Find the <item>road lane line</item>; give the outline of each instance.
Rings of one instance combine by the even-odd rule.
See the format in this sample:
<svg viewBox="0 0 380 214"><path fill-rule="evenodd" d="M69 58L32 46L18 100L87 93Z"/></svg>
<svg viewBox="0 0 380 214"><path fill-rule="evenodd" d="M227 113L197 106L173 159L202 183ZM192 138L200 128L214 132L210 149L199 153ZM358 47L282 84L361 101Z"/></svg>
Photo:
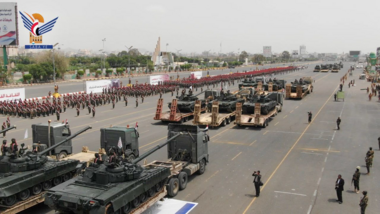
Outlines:
<svg viewBox="0 0 380 214"><path fill-rule="evenodd" d="M218 170L208 178L204 181L206 182L213 177L220 171Z"/></svg>
<svg viewBox="0 0 380 214"><path fill-rule="evenodd" d="M235 126L231 126L230 128L226 129L211 137L210 139L212 139L221 134L229 130Z"/></svg>
<svg viewBox="0 0 380 214"><path fill-rule="evenodd" d="M317 193L317 190L315 190L313 196L315 197Z"/></svg>
<svg viewBox="0 0 380 214"><path fill-rule="evenodd" d="M293 193L289 192L275 191L273 192L277 193L288 194L302 196L308 196L304 194Z"/></svg>
<svg viewBox="0 0 380 214"><path fill-rule="evenodd" d="M295 109L296 109L300 106L296 106Z"/></svg>
<svg viewBox="0 0 380 214"><path fill-rule="evenodd" d="M312 209L312 205L311 204L307 213L308 214L310 214Z"/></svg>
<svg viewBox="0 0 380 214"><path fill-rule="evenodd" d="M275 126L280 122L278 122L273 125Z"/></svg>
<svg viewBox="0 0 380 214"><path fill-rule="evenodd" d="M256 141L255 139L249 146L252 146Z"/></svg>
<svg viewBox="0 0 380 214"><path fill-rule="evenodd" d="M326 155L324 162L326 163L327 161L327 157Z"/></svg>
<svg viewBox="0 0 380 214"><path fill-rule="evenodd" d="M291 110L290 113L291 113L295 110Z"/></svg>
<svg viewBox="0 0 380 214"><path fill-rule="evenodd" d="M288 116L286 115L282 118L284 119Z"/></svg>
<svg viewBox="0 0 380 214"><path fill-rule="evenodd" d="M321 177L319 177L319 179L317 183L317 185L319 185L321 180Z"/></svg>
<svg viewBox="0 0 380 214"><path fill-rule="evenodd" d="M230 160L232 161L238 157L242 152L239 153L234 157Z"/></svg>
<svg viewBox="0 0 380 214"><path fill-rule="evenodd" d="M262 134L265 135L269 132L267 131Z"/></svg>
<svg viewBox="0 0 380 214"><path fill-rule="evenodd" d="M324 170L324 166L321 170L322 174Z"/></svg>
<svg viewBox="0 0 380 214"><path fill-rule="evenodd" d="M313 119L306 127L302 133L296 141L292 146L284 157L269 177L262 187L261 190L264 190L266 186L270 181L274 175L286 159L293 150L303 136L309 128L310 126L314 121ZM317 117L329 101L339 86L337 86L333 91L331 95L327 98L326 102L324 103L317 113L314 118L318 118ZM248 209L250 208L257 198L256 196L255 198L253 198L249 204L243 212L243 214L247 213Z"/></svg>

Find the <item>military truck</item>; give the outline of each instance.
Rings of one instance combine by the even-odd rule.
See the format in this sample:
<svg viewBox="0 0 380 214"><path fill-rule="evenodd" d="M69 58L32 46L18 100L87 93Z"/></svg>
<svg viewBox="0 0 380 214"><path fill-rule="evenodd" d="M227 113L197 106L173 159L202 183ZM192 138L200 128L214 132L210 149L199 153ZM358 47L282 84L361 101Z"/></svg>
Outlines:
<svg viewBox="0 0 380 214"><path fill-rule="evenodd" d="M37 147L38 151L42 151L46 149L65 139L69 136L71 136L71 132L69 124L65 123L53 122L44 122L46 123L32 124L32 140L33 146ZM50 151L50 155L54 155L61 159L73 153L72 145L72 141L70 140ZM50 140L48 137L50 133ZM50 131L49 129L50 126Z"/></svg>
<svg viewBox="0 0 380 214"><path fill-rule="evenodd" d="M194 173L203 174L206 169L206 165L209 159L208 148L209 136L197 126L173 124L168 124L168 139L165 143L158 145L142 155L131 163L127 163L122 161L116 164L107 162L107 159L102 163L93 164L84 172L83 176L79 176L49 190L45 197L45 204L55 210L66 212L102 214L107 213L142 213L148 206L162 198L167 194L172 197L176 196L179 190L185 189L187 185L188 177ZM142 166L137 163L167 144L168 161L154 161L148 164Z"/></svg>

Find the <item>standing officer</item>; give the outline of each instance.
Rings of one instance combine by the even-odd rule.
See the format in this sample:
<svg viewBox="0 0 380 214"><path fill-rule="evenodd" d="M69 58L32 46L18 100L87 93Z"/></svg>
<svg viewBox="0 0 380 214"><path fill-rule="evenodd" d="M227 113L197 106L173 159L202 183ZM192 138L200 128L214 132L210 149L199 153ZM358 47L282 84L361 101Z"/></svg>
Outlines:
<svg viewBox="0 0 380 214"><path fill-rule="evenodd" d="M95 106L93 106L92 109L92 114L94 118L95 116Z"/></svg>
<svg viewBox="0 0 380 214"><path fill-rule="evenodd" d="M2 130L6 129L6 125L4 121L3 123L2 128ZM6 132L3 132L3 138L6 136Z"/></svg>
<svg viewBox="0 0 380 214"><path fill-rule="evenodd" d="M6 143L7 145L7 140L3 140L3 143L1 147L2 156L5 156L7 151L7 147Z"/></svg>
<svg viewBox="0 0 380 214"><path fill-rule="evenodd" d="M310 112L312 111L308 112L308 123L310 123L312 119L312 112Z"/></svg>
<svg viewBox="0 0 380 214"><path fill-rule="evenodd" d="M366 157L368 157L370 161L370 167L372 167L373 160L374 156L374 150L373 152L372 147L370 147L368 153L367 151Z"/></svg>
<svg viewBox="0 0 380 214"><path fill-rule="evenodd" d="M260 171L253 171L255 172L251 175L254 176L254 182L253 180L255 187L256 193L256 197L259 197L260 193L260 187L262 183L261 180L261 176Z"/></svg>
<svg viewBox="0 0 380 214"><path fill-rule="evenodd" d="M144 101L144 97L145 96L141 95L142 104Z"/></svg>
<svg viewBox="0 0 380 214"><path fill-rule="evenodd" d="M378 139L379 149L380 151L380 136ZM380 96L380 95L379 94L379 96Z"/></svg>
<svg viewBox="0 0 380 214"><path fill-rule="evenodd" d="M360 201L360 204L359 205L361 209L361 214L365 214L365 211L368 204L368 200L367 191L363 191L362 194L363 192L363 197Z"/></svg>
<svg viewBox="0 0 380 214"><path fill-rule="evenodd" d="M6 122L8 128L10 128L11 124L10 122L10 118L8 116Z"/></svg>
<svg viewBox="0 0 380 214"><path fill-rule="evenodd" d="M359 166L357 167L352 179L352 183L354 183L354 189L356 190L353 190L357 193L359 193L360 189L359 187L360 175L360 168Z"/></svg>
<svg viewBox="0 0 380 214"><path fill-rule="evenodd" d="M81 110L77 107L76 109L77 113L77 117L79 117L80 111Z"/></svg>
<svg viewBox="0 0 380 214"><path fill-rule="evenodd" d="M336 183L335 187L338 199L337 202L338 200L339 204L342 204L343 202L342 196L342 192L344 189L344 180L339 173L337 180L336 179Z"/></svg>
<svg viewBox="0 0 380 214"><path fill-rule="evenodd" d="M115 107L115 99L112 99L113 110Z"/></svg>
<svg viewBox="0 0 380 214"><path fill-rule="evenodd" d="M57 121L61 120L60 119L60 111L57 106L56 113Z"/></svg>
<svg viewBox="0 0 380 214"><path fill-rule="evenodd" d="M334 93L334 98L335 102L337 99L337 95L338 94Z"/></svg>
<svg viewBox="0 0 380 214"><path fill-rule="evenodd" d="M128 104L128 99L126 95L125 97L125 106L129 105ZM379 145L380 145L380 144L379 143Z"/></svg>
<svg viewBox="0 0 380 214"><path fill-rule="evenodd" d="M336 122L337 124L337 130L341 130L340 129L341 118L339 116Z"/></svg>
<svg viewBox="0 0 380 214"><path fill-rule="evenodd" d="M367 174L370 174L370 170L371 162L370 157L366 156L365 161L366 162Z"/></svg>
<svg viewBox="0 0 380 214"><path fill-rule="evenodd" d="M138 98L136 98L136 109L138 106Z"/></svg>

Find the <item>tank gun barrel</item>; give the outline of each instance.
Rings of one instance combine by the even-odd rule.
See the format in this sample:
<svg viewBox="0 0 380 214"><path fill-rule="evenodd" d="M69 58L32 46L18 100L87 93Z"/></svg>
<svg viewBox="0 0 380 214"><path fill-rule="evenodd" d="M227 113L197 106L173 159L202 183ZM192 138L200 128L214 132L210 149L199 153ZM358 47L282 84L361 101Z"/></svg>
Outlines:
<svg viewBox="0 0 380 214"><path fill-rule="evenodd" d="M151 154L163 147L173 140L180 136L181 134L182 136L182 132L181 132L177 134L172 137L166 141L166 142L156 146L140 156L132 161L132 164L135 164L142 160Z"/></svg>
<svg viewBox="0 0 380 214"><path fill-rule="evenodd" d="M205 92L206 91L203 91L197 94L192 96L197 96Z"/></svg>
<svg viewBox="0 0 380 214"><path fill-rule="evenodd" d="M50 151L61 145L66 142L76 137L86 131L90 129L92 129L92 127L90 126L88 126L86 127L72 135L60 142L38 153L38 155L42 155L45 154Z"/></svg>
<svg viewBox="0 0 380 214"><path fill-rule="evenodd" d="M12 126L3 130L0 130L0 134L11 130L14 129L16 129L16 126Z"/></svg>

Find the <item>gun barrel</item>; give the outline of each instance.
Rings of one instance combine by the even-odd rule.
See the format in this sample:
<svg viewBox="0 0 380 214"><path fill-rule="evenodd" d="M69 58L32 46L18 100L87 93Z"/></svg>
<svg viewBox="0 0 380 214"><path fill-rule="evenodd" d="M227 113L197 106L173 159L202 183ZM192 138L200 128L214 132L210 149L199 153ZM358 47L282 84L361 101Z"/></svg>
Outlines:
<svg viewBox="0 0 380 214"><path fill-rule="evenodd" d="M92 127L90 126L88 126L86 127L72 135L60 142L38 153L38 155L42 155L45 154L50 151L61 145L66 142L76 137L86 131L90 129L92 129Z"/></svg>
<svg viewBox="0 0 380 214"><path fill-rule="evenodd" d="M0 134L11 130L14 129L16 129L16 126L12 126L3 130L0 130Z"/></svg>
<svg viewBox="0 0 380 214"><path fill-rule="evenodd" d="M173 140L180 136L181 135L183 134L181 133L179 133L175 135L166 141L165 143L161 144L158 145L148 151L132 161L133 164L136 164L137 163L151 154L163 147Z"/></svg>

